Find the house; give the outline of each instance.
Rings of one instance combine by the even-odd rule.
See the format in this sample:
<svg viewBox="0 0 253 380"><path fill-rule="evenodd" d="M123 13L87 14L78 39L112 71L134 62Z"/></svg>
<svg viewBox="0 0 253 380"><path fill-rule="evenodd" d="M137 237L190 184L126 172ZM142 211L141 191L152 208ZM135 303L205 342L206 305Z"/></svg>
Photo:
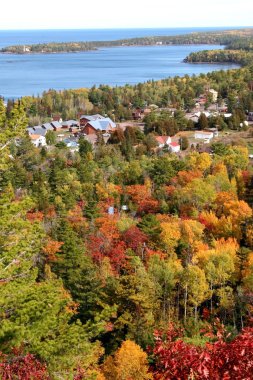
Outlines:
<svg viewBox="0 0 253 380"><path fill-rule="evenodd" d="M140 120L142 117L142 112L141 108L137 107L132 113L132 116L134 120Z"/></svg>
<svg viewBox="0 0 253 380"><path fill-rule="evenodd" d="M158 144L158 148L162 148L166 145L169 145L171 142L171 137L169 136L155 136L155 140L156 140Z"/></svg>
<svg viewBox="0 0 253 380"><path fill-rule="evenodd" d="M53 115L52 120L53 121L59 121L57 122L62 123L63 119L62 121L61 115Z"/></svg>
<svg viewBox="0 0 253 380"><path fill-rule="evenodd" d="M47 132L47 129L43 128L40 126L35 126L33 127L28 127L27 130L28 134L31 135L38 135L45 136Z"/></svg>
<svg viewBox="0 0 253 380"><path fill-rule="evenodd" d="M105 133L109 133L116 128L116 124L108 117L106 118L99 119L101 118L99 118L95 120L86 122L85 126L82 128L81 133L86 134L86 135L93 134L98 132ZM80 125L81 123L81 118L80 120Z"/></svg>
<svg viewBox="0 0 253 380"><path fill-rule="evenodd" d="M169 145L169 150L174 153L178 153L180 150L180 145L176 142L171 142Z"/></svg>
<svg viewBox="0 0 253 380"><path fill-rule="evenodd" d="M103 119L105 118L103 116L99 114L94 114L96 115L81 115L80 118L80 127L86 126L85 125L89 122L90 122Z"/></svg>
<svg viewBox="0 0 253 380"><path fill-rule="evenodd" d="M205 131L196 131L194 136L196 140L197 139L201 139L205 140L205 142L209 143L212 138L214 138L214 134L213 132Z"/></svg>
<svg viewBox="0 0 253 380"><path fill-rule="evenodd" d="M213 89L209 89L208 91L209 95L210 93L212 97L212 101L215 103L216 101L217 103L218 93L217 91Z"/></svg>
<svg viewBox="0 0 253 380"><path fill-rule="evenodd" d="M35 147L46 146L47 144L46 145L46 140L45 136L35 134L31 134L30 137L32 143Z"/></svg>

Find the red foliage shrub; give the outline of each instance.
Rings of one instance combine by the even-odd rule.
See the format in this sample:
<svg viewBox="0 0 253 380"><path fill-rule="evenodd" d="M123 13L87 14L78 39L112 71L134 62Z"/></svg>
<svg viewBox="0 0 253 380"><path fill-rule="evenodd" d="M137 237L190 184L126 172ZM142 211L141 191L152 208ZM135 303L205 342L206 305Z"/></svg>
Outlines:
<svg viewBox="0 0 253 380"><path fill-rule="evenodd" d="M48 374L46 366L37 360L34 355L29 353L25 355L16 350L14 350L12 355L8 356L0 353L0 376L1 380L49 380L50 378Z"/></svg>
<svg viewBox="0 0 253 380"><path fill-rule="evenodd" d="M251 380L253 377L253 328L246 328L233 340L227 343L224 331L221 327L215 336L212 334L209 335L216 338L215 343L208 343L203 347L197 347L191 344L185 343L182 338L182 330L175 329L171 324L165 335L160 332L155 332L155 345L153 352L155 363L151 369L154 376L154 380L159 380L163 379L170 380L206 379L211 380Z"/></svg>

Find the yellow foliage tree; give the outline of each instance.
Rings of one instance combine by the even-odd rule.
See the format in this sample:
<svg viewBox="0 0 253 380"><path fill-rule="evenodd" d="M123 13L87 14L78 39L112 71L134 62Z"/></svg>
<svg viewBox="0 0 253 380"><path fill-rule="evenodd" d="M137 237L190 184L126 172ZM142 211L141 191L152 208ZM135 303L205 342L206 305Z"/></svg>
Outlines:
<svg viewBox="0 0 253 380"><path fill-rule="evenodd" d="M170 221L162 222L161 225L162 232L161 233L161 239L163 244L166 251L170 253L173 253L175 248L176 247L181 236L180 226L180 222L179 220L175 218L171 218Z"/></svg>
<svg viewBox="0 0 253 380"><path fill-rule="evenodd" d="M106 380L148 380L152 379L152 375L148 372L148 368L147 355L137 344L129 340L127 340L122 343L122 345L116 352L114 356L108 357L104 364L102 368Z"/></svg>

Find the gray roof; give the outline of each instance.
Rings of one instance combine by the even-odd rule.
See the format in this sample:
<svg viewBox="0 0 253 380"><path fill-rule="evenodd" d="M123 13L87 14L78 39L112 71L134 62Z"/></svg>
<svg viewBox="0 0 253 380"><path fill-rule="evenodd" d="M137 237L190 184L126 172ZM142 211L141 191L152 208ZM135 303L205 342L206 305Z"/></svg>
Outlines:
<svg viewBox="0 0 253 380"><path fill-rule="evenodd" d="M60 122L58 121L52 121L51 124L54 128L61 128L62 126Z"/></svg>
<svg viewBox="0 0 253 380"><path fill-rule="evenodd" d="M90 121L89 124L90 125L95 129L97 130L106 131L110 129L116 128L116 124L109 118L104 118L100 120Z"/></svg>
<svg viewBox="0 0 253 380"><path fill-rule="evenodd" d="M44 123L43 125L42 123L42 128L43 128L47 130L53 130L53 125L52 127L51 123Z"/></svg>
<svg viewBox="0 0 253 380"><path fill-rule="evenodd" d="M32 129L34 129L34 134L39 134L37 135L45 136L47 132L47 129L43 128L39 126Z"/></svg>
<svg viewBox="0 0 253 380"><path fill-rule="evenodd" d="M64 121L60 124L64 125L68 125L69 127L73 126L77 126L75 125L79 126L79 122L75 120L66 120L68 121Z"/></svg>
<svg viewBox="0 0 253 380"><path fill-rule="evenodd" d="M103 119L105 118L101 115L99 114L95 114L93 115L81 115L80 119L84 118L90 121L94 121L99 119Z"/></svg>
<svg viewBox="0 0 253 380"><path fill-rule="evenodd" d="M46 129L41 127L42 126L36 126L32 127L28 127L27 129L27 133L28 131L29 135L37 134L38 135L45 136L47 132L47 130Z"/></svg>

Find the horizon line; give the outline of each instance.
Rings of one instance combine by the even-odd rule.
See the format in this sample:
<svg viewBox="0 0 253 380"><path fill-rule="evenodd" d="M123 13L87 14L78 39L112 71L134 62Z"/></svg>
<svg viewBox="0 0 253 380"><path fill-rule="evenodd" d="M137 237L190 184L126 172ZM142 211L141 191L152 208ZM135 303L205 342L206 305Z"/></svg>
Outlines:
<svg viewBox="0 0 253 380"><path fill-rule="evenodd" d="M98 27L80 28L82 27L74 28L20 28L22 29L16 28L7 28L1 29L0 27L0 31L63 31L94 30L132 30L139 29L141 30L146 29L150 30L157 29L181 29L190 28L194 29L207 28L240 28L253 28L253 24L252 26L246 25L219 25L217 26L160 26L130 27L106 27L100 28L102 27L96 28Z"/></svg>

